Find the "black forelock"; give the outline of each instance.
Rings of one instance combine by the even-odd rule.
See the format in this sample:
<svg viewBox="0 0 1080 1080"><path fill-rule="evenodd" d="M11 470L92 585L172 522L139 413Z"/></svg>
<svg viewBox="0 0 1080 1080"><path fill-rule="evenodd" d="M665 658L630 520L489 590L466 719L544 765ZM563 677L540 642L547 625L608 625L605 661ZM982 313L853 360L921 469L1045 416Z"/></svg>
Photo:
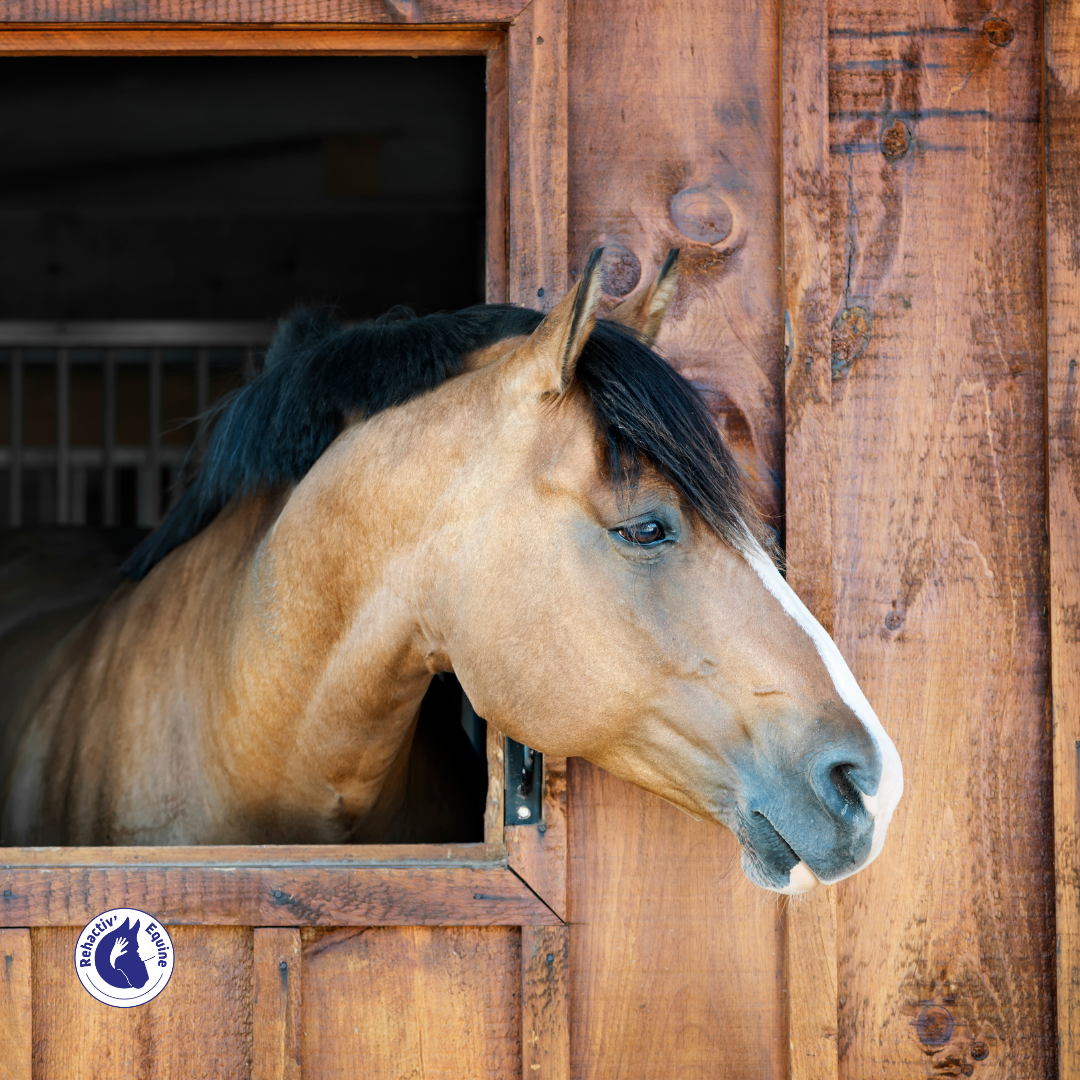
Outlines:
<svg viewBox="0 0 1080 1080"><path fill-rule="evenodd" d="M513 305L480 305L457 312L416 317L407 309L397 307L376 321L344 329L327 313L301 310L283 322L267 353L263 370L255 379L223 400L211 413L215 422L204 459L195 477L158 528L137 547L121 570L138 581L169 553L206 527L231 498L299 481L334 440L346 416L371 415L430 391L460 371L468 353L513 336L532 333L543 314ZM698 393L638 337L618 324L599 319L576 365L574 381L589 401L606 442L612 480L621 487L634 483L642 461L651 462L723 538L740 549L760 529L741 472L720 437Z"/></svg>

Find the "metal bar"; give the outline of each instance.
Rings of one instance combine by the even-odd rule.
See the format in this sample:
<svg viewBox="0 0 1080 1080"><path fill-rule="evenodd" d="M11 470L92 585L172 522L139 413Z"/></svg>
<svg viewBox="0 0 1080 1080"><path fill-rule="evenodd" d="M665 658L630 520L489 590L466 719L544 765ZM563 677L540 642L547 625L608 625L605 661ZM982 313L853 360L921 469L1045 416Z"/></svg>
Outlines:
<svg viewBox="0 0 1080 1080"><path fill-rule="evenodd" d="M275 323L245 322L89 321L83 322L29 322L0 320L0 346L107 347L259 346L269 343L275 329Z"/></svg>
<svg viewBox="0 0 1080 1080"><path fill-rule="evenodd" d="M162 350L154 347L150 354L149 388L150 408L148 460L149 470L148 496L149 500L148 517L147 525L156 526L161 519L163 506L161 479L160 449L162 400Z"/></svg>
<svg viewBox="0 0 1080 1080"><path fill-rule="evenodd" d="M106 527L116 525L116 491L113 459L115 444L116 412L116 358L114 349L106 349L103 358L104 374L103 489L103 519Z"/></svg>
<svg viewBox="0 0 1080 1080"><path fill-rule="evenodd" d="M70 523L70 470L69 466L70 408L70 358L69 349L65 347L58 350L57 357L57 399L56 403L57 419L56 466L57 474L57 508L56 519L58 524L65 525Z"/></svg>
<svg viewBox="0 0 1080 1080"><path fill-rule="evenodd" d="M17 349L12 352L11 369L11 434L10 461L9 522L14 528L22 524L22 471L21 454L22 448L23 384L23 354L21 349Z"/></svg>

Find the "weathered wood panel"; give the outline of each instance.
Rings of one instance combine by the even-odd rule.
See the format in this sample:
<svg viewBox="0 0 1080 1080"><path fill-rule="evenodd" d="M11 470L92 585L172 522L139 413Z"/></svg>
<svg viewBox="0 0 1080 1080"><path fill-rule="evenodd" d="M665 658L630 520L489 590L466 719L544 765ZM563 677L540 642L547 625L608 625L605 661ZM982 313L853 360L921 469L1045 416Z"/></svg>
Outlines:
<svg viewBox="0 0 1080 1080"><path fill-rule="evenodd" d="M488 50L486 76L486 202L485 297L487 303L504 303L507 297L508 164L509 95L508 88L508 51L506 39L502 38Z"/></svg>
<svg viewBox="0 0 1080 1080"><path fill-rule="evenodd" d="M525 5L523 0L178 0L11 0L6 0L3 16L3 22L146 23L245 23L408 24L509 23Z"/></svg>
<svg viewBox="0 0 1080 1080"><path fill-rule="evenodd" d="M357 1078L422 1077L426 1080L519 1080L521 1073L520 933L515 929L400 928L303 931L302 1059L304 1080L353 1080Z"/></svg>
<svg viewBox="0 0 1080 1080"><path fill-rule="evenodd" d="M550 310L567 289L567 33L566 0L533 0L509 29L509 190L508 301L543 310Z"/></svg>
<svg viewBox="0 0 1080 1080"><path fill-rule="evenodd" d="M669 1080L674 1074L736 1080L774 1080L785 1073L782 922L778 903L751 886L741 873L737 843L725 829L690 820L679 810L580 759L570 759L570 882L572 1075L593 1080L630 1076L644 1080Z"/></svg>
<svg viewBox="0 0 1080 1080"><path fill-rule="evenodd" d="M252 1046L252 933L248 928L169 927L177 959L169 985L152 1001L136 1008L116 1009L92 999L74 974L73 959L79 928L41 928L32 931L34 1077L38 1080L125 1080L137 1075L160 1080L218 1080L249 1075Z"/></svg>
<svg viewBox="0 0 1080 1080"><path fill-rule="evenodd" d="M7 929L0 931L0 1080L31 1080L32 1067L31 946L29 929Z"/></svg>
<svg viewBox="0 0 1080 1080"><path fill-rule="evenodd" d="M676 5L576 0L569 5L570 266L572 279L595 244L607 245L605 293L619 299L651 280L671 246L680 246L680 288L658 344L684 374L701 386L730 443L752 475L766 511L777 514L783 448L780 247L779 12L776 4L738 5L692 0ZM572 1063L575 1077L775 1077L785 1072L781 924L778 911L743 882L733 839L717 827L695 823L678 811L578 760L569 770Z"/></svg>
<svg viewBox="0 0 1080 1080"><path fill-rule="evenodd" d="M828 21L826 0L784 0L782 7L783 258L785 315L785 531L788 581L827 630L833 626L833 594L831 371L830 367L832 302L830 282L828 70ZM789 1080L831 1080L838 1075L837 1015L836 890L818 890L789 904L786 911L785 976Z"/></svg>
<svg viewBox="0 0 1080 1080"><path fill-rule="evenodd" d="M523 927L521 940L522 1014L522 1080L570 1080L569 990L569 932L566 926L553 927Z"/></svg>
<svg viewBox="0 0 1080 1080"><path fill-rule="evenodd" d="M441 55L447 53L482 54L502 40L503 31L482 29L430 28L405 29L340 27L328 28L233 26L217 27L129 27L117 26L67 27L57 24L24 28L0 25L0 55L306 55Z"/></svg>
<svg viewBox="0 0 1080 1080"><path fill-rule="evenodd" d="M446 847L446 860L420 857L411 865L393 865L394 851L406 859L408 849L388 848L386 861L370 856L336 862L317 848L307 848L306 864L299 848L285 848L290 854L277 859L264 849L207 848L200 863L197 848L105 849L5 849L3 858L13 865L0 866L0 926L81 926L103 909L130 904L152 912L163 921L239 926L374 925L485 925L558 924L559 919L503 861L454 863L448 859L454 849ZM481 853L491 853L490 846L473 845Z"/></svg>
<svg viewBox="0 0 1080 1080"><path fill-rule="evenodd" d="M1050 615L1054 756L1054 814L1056 838L1057 917L1057 1017L1060 1076L1080 1076L1080 393L1080 71L1080 4L1072 0L1049 0L1045 7L1046 301L1047 344L1050 589Z"/></svg>
<svg viewBox="0 0 1080 1080"><path fill-rule="evenodd" d="M873 6L835 1L830 9L830 68L834 399L833 538L837 570L834 631L841 649L896 742L905 766L906 790L881 859L839 887L840 1074L853 1080L970 1073L981 1076L1046 1077L1054 1074L1051 753L1046 711L1045 460L1039 13L1032 4L991 19L975 6L877 0Z"/></svg>
<svg viewBox="0 0 1080 1080"><path fill-rule="evenodd" d="M543 762L544 783L542 821L533 825L505 826L508 864L563 921L567 914L566 871L567 847L567 790L566 759L545 755Z"/></svg>
<svg viewBox="0 0 1080 1080"><path fill-rule="evenodd" d="M300 1009L302 978L300 932L295 928L256 928L254 932L253 987L253 1041L251 1080L301 1080Z"/></svg>

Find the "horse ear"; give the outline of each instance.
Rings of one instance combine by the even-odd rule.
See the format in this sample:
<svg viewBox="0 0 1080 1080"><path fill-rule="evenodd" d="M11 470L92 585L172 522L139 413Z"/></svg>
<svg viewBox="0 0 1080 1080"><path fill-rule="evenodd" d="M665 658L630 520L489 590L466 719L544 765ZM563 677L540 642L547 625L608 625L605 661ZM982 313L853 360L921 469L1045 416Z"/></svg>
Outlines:
<svg viewBox="0 0 1080 1080"><path fill-rule="evenodd" d="M678 289L678 262L679 248L673 248L669 252L655 280L639 295L616 306L607 317L634 329L651 345L657 336L668 309Z"/></svg>
<svg viewBox="0 0 1080 1080"><path fill-rule="evenodd" d="M578 358L594 328L601 291L600 260L604 249L597 247L591 252L578 283L543 320L531 335L527 348L535 360L543 364L545 369L545 388L562 393L570 384Z"/></svg>

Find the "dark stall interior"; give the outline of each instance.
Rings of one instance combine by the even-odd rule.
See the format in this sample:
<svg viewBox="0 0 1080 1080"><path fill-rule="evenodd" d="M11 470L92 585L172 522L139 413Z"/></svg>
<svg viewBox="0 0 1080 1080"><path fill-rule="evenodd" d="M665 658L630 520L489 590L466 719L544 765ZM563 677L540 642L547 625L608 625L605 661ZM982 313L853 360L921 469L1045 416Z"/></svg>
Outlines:
<svg viewBox="0 0 1080 1080"><path fill-rule="evenodd" d="M200 58L9 58L0 65L0 523L0 594L6 615L0 653L36 604L27 605L27 572L54 606L65 589L80 600L111 589L122 554L167 512L206 443L209 408L258 370L276 319L300 304L331 305L345 321L371 318L400 303L422 314L483 301L485 201L485 71L483 58L316 57ZM430 745L416 797L446 800L449 833L431 841L482 839L484 734L451 676L432 685L419 726ZM92 565L99 581L73 586L74 565ZM7 587L19 578L18 603Z"/></svg>

